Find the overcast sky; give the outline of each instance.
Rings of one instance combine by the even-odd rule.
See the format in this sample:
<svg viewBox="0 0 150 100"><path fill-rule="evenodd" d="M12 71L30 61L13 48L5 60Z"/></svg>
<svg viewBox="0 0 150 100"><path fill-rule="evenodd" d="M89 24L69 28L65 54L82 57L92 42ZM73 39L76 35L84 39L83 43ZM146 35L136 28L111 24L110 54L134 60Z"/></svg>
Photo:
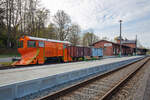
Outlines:
<svg viewBox="0 0 150 100"><path fill-rule="evenodd" d="M122 29L122 33L123 37L125 37L129 39L135 39L136 33L138 37L138 38L142 45L146 47L150 47L150 0L42 0L41 4L45 6L46 8L50 10L51 14L52 15L58 11L56 10L63 10L71 17L72 21L72 22L77 23L81 26L82 31L92 31L101 38L105 36L109 38L109 39L113 39L115 36L119 35L119 20L122 19L123 21Z"/></svg>

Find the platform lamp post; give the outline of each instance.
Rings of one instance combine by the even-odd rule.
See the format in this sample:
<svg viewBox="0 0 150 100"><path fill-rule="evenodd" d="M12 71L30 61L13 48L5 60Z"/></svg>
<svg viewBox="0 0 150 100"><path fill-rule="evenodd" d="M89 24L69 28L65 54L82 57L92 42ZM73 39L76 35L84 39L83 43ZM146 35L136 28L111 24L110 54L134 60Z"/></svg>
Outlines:
<svg viewBox="0 0 150 100"><path fill-rule="evenodd" d="M119 35L120 39L120 54L119 54L121 58L122 54L122 43L121 39L122 41L121 36L121 28L122 20L119 20L120 24L120 37Z"/></svg>

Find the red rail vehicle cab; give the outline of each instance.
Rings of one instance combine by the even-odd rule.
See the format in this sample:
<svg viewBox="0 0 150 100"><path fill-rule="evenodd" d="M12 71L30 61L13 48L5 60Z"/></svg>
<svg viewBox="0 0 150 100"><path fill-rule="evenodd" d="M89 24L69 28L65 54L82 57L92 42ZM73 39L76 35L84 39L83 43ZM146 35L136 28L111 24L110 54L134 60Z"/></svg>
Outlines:
<svg viewBox="0 0 150 100"><path fill-rule="evenodd" d="M67 51L67 46L71 45L70 44L70 42L66 41L62 41L49 39L33 37L29 36L24 36L20 38L19 41L18 47L18 51L21 55L21 60L15 62L11 65L21 65L38 64L44 64L45 60L48 58L55 58L63 60L64 62L71 61L72 61L72 59L69 54L70 54L68 50Z"/></svg>

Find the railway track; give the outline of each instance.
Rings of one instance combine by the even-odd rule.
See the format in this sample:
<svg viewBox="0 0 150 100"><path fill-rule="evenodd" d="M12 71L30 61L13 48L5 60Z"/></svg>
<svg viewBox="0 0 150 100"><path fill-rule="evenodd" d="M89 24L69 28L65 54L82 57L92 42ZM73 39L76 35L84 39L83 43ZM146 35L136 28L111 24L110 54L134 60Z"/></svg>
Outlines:
<svg viewBox="0 0 150 100"><path fill-rule="evenodd" d="M148 97L149 99L150 95L147 95L145 92L145 91L150 93L149 91L146 91L147 87L150 87L145 85L148 85L145 82L149 81L149 78L148 78L150 74L149 75L150 67L150 61L148 61L143 67L136 71L132 77L131 75L131 78L123 84L122 85L118 90L112 97L111 100L149 100ZM145 94L146 94L148 98L144 98Z"/></svg>
<svg viewBox="0 0 150 100"><path fill-rule="evenodd" d="M62 64L58 62L52 62L50 63L40 64L28 65L24 65L12 66L13 65L7 66L1 66L0 69L1 70L13 69L18 68L24 68L31 67L35 67L39 66L40 67L43 65L47 65L58 64Z"/></svg>
<svg viewBox="0 0 150 100"><path fill-rule="evenodd" d="M150 59L150 57L147 57L137 62L135 62L131 64L127 65L124 67L120 69L118 69L114 71L107 73L104 74L99 76L93 77L83 82L78 83L71 86L65 88L56 92L54 92L50 94L40 98L37 99L42 100L46 100L44 99L51 100L108 100L117 92L119 88L123 85L139 71Z"/></svg>
<svg viewBox="0 0 150 100"><path fill-rule="evenodd" d="M41 67L43 65L52 65L56 64L54 65L59 64L68 63L81 62L83 61L78 61L66 62L62 62L52 61L54 62L50 61L52 62L47 62L43 64L35 64L31 65L33 64L29 65L23 65L11 66L13 65L5 66L0 66L0 70L5 70L9 69L22 68L33 67L37 67L37 66ZM88 60L91 61L93 60ZM99 58L98 60L100 60Z"/></svg>

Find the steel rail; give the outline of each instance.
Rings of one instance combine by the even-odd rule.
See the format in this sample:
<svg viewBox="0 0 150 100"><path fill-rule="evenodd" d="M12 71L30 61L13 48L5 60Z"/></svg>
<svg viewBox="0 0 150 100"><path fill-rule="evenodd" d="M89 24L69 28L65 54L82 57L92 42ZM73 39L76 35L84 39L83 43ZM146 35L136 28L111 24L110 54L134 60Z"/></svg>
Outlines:
<svg viewBox="0 0 150 100"><path fill-rule="evenodd" d="M140 66L133 71L125 77L118 82L118 84L117 84L110 90L102 97L101 96L100 100L110 100L112 96L116 93L117 93L117 92L120 88L122 86L128 82L128 80L129 80L143 67L144 67L145 64L149 62L147 61L150 61L150 58L148 59Z"/></svg>

